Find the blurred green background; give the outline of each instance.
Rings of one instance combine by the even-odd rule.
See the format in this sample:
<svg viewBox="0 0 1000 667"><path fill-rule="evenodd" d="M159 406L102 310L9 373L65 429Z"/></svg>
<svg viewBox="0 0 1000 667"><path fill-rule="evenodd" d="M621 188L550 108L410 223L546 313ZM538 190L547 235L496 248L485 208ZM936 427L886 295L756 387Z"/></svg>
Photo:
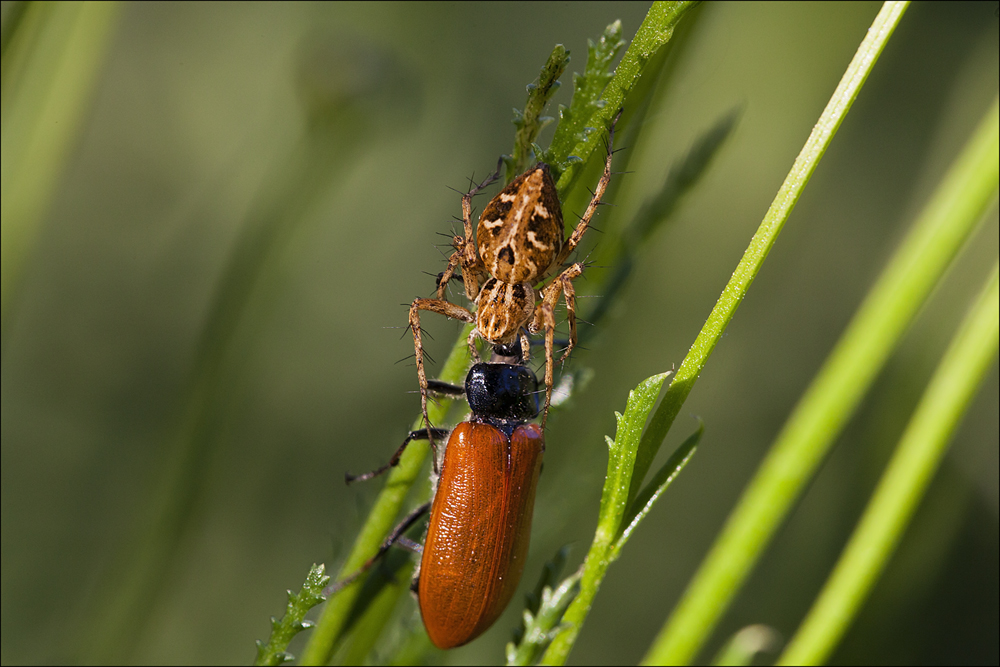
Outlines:
<svg viewBox="0 0 1000 667"><path fill-rule="evenodd" d="M96 31L93 83L79 96L77 120L36 220L10 245L5 201L2 390L2 662L106 659L154 663L247 662L311 564L342 559L379 485L344 486L341 475L385 463L419 409L412 349L403 303L431 294L452 231L468 176L485 174L512 145L511 112L557 41L573 52L570 71L583 69L587 40L617 18L631 38L646 12L647 4L168 4L134 3L109 13L105 52ZM999 73L997 3L918 3L906 14L682 412L661 459L704 418L707 428L698 454L612 567L571 659L578 664L632 664L642 657L762 456L910 222L995 95ZM651 105L630 160L596 226L625 224L701 134L736 106L744 111L706 176L644 250L631 283L573 364L594 369L594 381L550 422L524 589L561 545L572 544L574 567L591 541L606 462L605 441L631 387L681 361L876 13L878 3L709 4L698 9L670 57L671 78ZM998 487L998 375L995 363L899 550L831 663L995 663L1000 661L1000 491ZM996 257L999 225L995 206L912 329L716 633L702 660L747 623L766 623L788 639L826 579L954 328ZM185 465L196 473L180 480L190 500L172 519L178 546L154 595L127 618L128 641L95 648L139 534L164 534L147 519L165 475ZM498 663L521 610L515 603L489 632L471 645L427 659L447 663ZM4 170L10 166L8 45L8 27L31 17L16 3L4 3ZM431 355L443 360L459 326L427 316ZM414 624L415 603L404 595L400 622ZM555 101L569 101L569 73ZM592 232L583 252L602 242Z"/></svg>

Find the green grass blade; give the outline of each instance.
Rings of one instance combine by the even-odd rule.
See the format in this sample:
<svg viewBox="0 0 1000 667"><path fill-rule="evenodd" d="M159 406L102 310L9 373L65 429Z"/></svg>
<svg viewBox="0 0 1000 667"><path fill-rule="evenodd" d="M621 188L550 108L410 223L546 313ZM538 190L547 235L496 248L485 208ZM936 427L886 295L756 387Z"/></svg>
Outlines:
<svg viewBox="0 0 1000 667"><path fill-rule="evenodd" d="M11 29L5 26L2 67L2 118L0 133L0 189L3 193L0 221L0 316L5 337L9 322L10 309L41 224L90 104L120 13L121 5L113 2L88 3L31 3L22 9L16 7Z"/></svg>
<svg viewBox="0 0 1000 667"><path fill-rule="evenodd" d="M620 236L598 246L592 255L594 265L614 267L604 280L601 289L601 297L584 319L594 325L601 322L629 281L643 247L655 233L665 225L680 202L701 180L736 125L742 109L736 108L721 118L710 128L699 136L685 155L675 161L659 189L646 200ZM591 326L580 330L580 342L584 346L599 327Z"/></svg>
<svg viewBox="0 0 1000 667"><path fill-rule="evenodd" d="M777 664L822 664L838 643L881 574L910 521L945 453L953 435L1000 346L1000 264L995 266L984 288L959 328L943 357L903 435L896 450L847 546L815 603Z"/></svg>
<svg viewBox="0 0 1000 667"><path fill-rule="evenodd" d="M998 105L996 100L916 221L784 427L771 450L645 660L646 664L686 663L692 659L735 594L774 533L906 329L995 196L998 179L998 122Z"/></svg>
<svg viewBox="0 0 1000 667"><path fill-rule="evenodd" d="M332 664L351 665L362 664L375 646L393 615L401 597L409 593L409 587L416 564L410 554L399 550L387 555L386 561L396 561L392 566L379 568L366 580L365 588L372 588L372 592L362 591L357 602L364 605L364 610L353 609L344 631L342 640L337 647L332 660ZM380 645L378 652L373 655L381 665L392 657L392 649L399 650L403 647L391 647L388 651Z"/></svg>

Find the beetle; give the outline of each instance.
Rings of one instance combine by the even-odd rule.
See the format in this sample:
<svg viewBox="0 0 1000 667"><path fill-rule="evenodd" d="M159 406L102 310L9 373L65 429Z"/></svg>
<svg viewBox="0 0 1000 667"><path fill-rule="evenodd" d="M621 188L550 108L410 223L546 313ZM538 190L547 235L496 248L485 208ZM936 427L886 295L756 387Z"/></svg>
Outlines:
<svg viewBox="0 0 1000 667"><path fill-rule="evenodd" d="M421 552L421 561L411 587L417 598L428 637L441 650L460 646L483 634L503 612L517 589L529 545L535 490L541 469L544 446L542 428L531 422L539 413L538 382L533 372L522 364L476 363L469 370L463 388L432 380L430 390L440 393L466 396L472 413L452 430L436 470L433 499L410 513L382 544L377 554L353 574L334 585L333 590L344 587L369 568L396 542ZM374 477L395 465L409 441L444 435L443 429L423 429L411 432L386 466L363 475L346 477L348 482ZM402 536L429 509L428 527L423 548L408 541Z"/></svg>

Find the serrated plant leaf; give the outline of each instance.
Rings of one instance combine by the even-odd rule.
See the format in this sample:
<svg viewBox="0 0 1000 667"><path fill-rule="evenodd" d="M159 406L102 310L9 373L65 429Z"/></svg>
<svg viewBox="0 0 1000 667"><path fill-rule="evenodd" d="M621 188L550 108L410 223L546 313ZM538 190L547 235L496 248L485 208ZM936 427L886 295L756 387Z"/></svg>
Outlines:
<svg viewBox="0 0 1000 667"><path fill-rule="evenodd" d="M545 586L541 592L537 613L533 614L527 609L523 614L523 635L518 643L511 642L506 645L507 665L533 665L560 629L560 622L567 608L579 591L579 583L582 573L582 568L561 582L556 588Z"/></svg>
<svg viewBox="0 0 1000 667"><path fill-rule="evenodd" d="M657 51L669 42L677 25L684 16L696 3L692 2L671 2L659 1L654 2L627 49L610 80L604 87L601 96L604 104L597 108L585 122L586 126L597 128L607 128L616 114L624 105L629 94L642 75L645 68ZM579 141L568 151L567 155L575 155L585 163L599 145L601 132L589 132L583 140ZM562 198L572 191L582 170L579 163L568 164L556 184Z"/></svg>
<svg viewBox="0 0 1000 667"><path fill-rule="evenodd" d="M596 111L605 106L601 96L613 75L611 68L612 63L626 42L622 38L622 25L619 19L606 27L598 41L588 40L588 58L583 74L574 74L574 91L570 107L561 107L559 113L560 121L549 148L540 158L553 168L556 180L565 169L571 150L586 139L594 129L590 121Z"/></svg>
<svg viewBox="0 0 1000 667"><path fill-rule="evenodd" d="M510 182L515 177L527 169L529 162L536 153L532 148L533 143L541 130L551 120L540 115L560 85L559 79L570 60L570 55L563 45L557 44L539 74L538 83L527 85L528 96L523 112L515 109L513 122L517 128L512 155L509 160L504 159L507 165L506 182Z"/></svg>
<svg viewBox="0 0 1000 667"><path fill-rule="evenodd" d="M325 574L325 564L313 564L298 594L294 594L291 590L287 591L288 597L285 614L280 621L271 616L272 631L267 644L257 641L257 654L254 665L279 665L295 659L287 650L288 644L298 632L313 627L313 623L304 620L304 616L315 606L324 600L323 590L331 578Z"/></svg>

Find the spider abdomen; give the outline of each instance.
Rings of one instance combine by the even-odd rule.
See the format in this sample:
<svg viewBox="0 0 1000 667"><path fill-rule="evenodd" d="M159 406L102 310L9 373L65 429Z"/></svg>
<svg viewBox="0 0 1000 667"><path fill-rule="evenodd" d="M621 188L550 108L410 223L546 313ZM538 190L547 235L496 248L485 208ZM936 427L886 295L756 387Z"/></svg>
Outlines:
<svg viewBox="0 0 1000 667"><path fill-rule="evenodd" d="M514 180L489 202L481 216L477 230L477 249L488 272L500 281L512 284L526 282L532 283L542 276L554 261L563 244L563 221L556 189L548 165L539 162L535 168L526 172Z"/></svg>

